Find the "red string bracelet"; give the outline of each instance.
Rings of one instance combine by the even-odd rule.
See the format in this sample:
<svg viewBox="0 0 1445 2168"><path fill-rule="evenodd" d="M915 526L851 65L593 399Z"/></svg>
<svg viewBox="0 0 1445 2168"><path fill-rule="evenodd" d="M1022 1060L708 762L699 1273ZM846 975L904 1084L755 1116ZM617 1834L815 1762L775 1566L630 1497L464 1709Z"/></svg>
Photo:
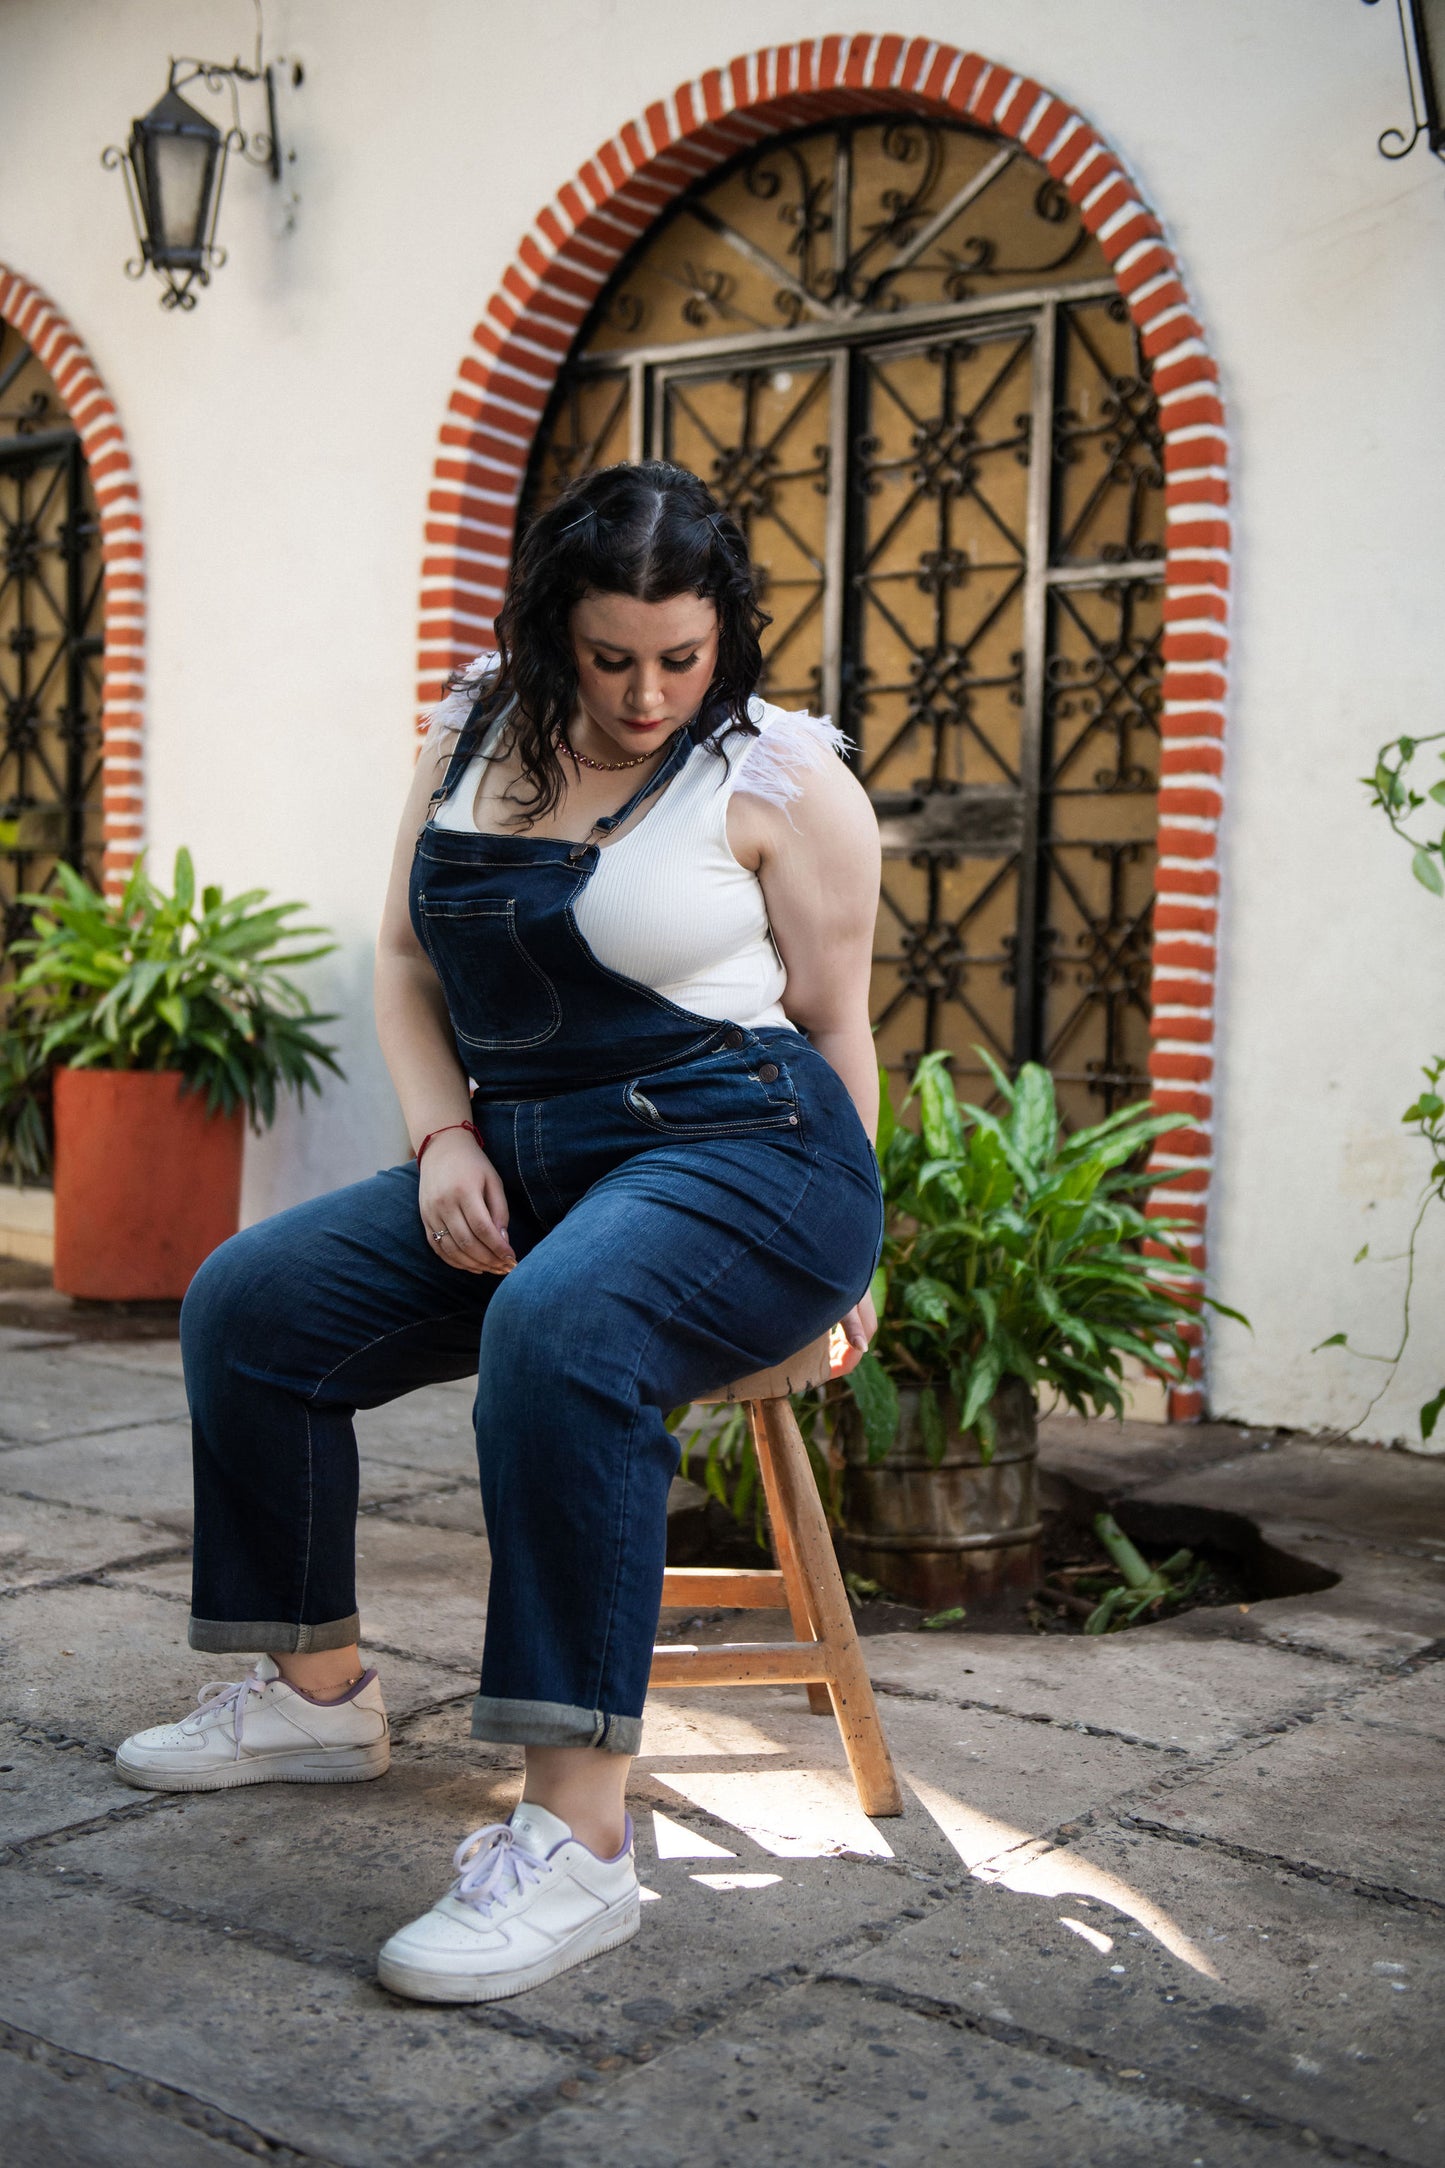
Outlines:
<svg viewBox="0 0 1445 2168"><path fill-rule="evenodd" d="M415 1161L419 1165L428 1146L438 1136L452 1130L466 1130L472 1135L479 1149L485 1150L484 1141L476 1124L470 1120L443 1126L423 1137L413 1156Z"/></svg>

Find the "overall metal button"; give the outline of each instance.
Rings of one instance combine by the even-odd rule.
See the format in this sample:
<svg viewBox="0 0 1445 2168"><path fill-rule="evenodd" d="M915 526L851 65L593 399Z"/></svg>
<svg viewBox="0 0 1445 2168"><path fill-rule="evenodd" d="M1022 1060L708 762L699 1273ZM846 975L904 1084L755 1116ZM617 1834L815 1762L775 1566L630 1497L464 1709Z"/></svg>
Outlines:
<svg viewBox="0 0 1445 2168"><path fill-rule="evenodd" d="M759 1067L757 1074L759 1080L765 1083L770 1083L776 1080L780 1073L778 1065L771 1062L766 1062Z"/></svg>
<svg viewBox="0 0 1445 2168"><path fill-rule="evenodd" d="M745 1033L740 1029L735 1028L726 1034L722 1043L726 1048L734 1050L742 1047L745 1042Z"/></svg>

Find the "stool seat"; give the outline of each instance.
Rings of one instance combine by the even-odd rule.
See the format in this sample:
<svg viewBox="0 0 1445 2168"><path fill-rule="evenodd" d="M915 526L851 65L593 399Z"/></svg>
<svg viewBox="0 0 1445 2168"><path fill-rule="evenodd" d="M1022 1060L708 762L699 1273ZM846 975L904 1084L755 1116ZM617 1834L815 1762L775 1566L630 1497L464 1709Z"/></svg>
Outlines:
<svg viewBox="0 0 1445 2168"><path fill-rule="evenodd" d="M758 1684L805 1684L814 1713L835 1715L864 1813L876 1817L902 1814L903 1801L858 1640L851 1607L790 1395L822 1384L840 1368L845 1342L838 1327L778 1365L697 1397L700 1403L745 1404L763 1486L777 1569L677 1568L665 1570L662 1605L788 1608L795 1638L791 1643L739 1643L708 1647L656 1646L649 1683L653 1689Z"/></svg>
<svg viewBox="0 0 1445 2168"><path fill-rule="evenodd" d="M835 1327L834 1333L823 1335L783 1363L770 1369L753 1373L724 1387L697 1395L697 1404L734 1404L785 1398L825 1383L840 1365L843 1345L841 1331Z"/></svg>

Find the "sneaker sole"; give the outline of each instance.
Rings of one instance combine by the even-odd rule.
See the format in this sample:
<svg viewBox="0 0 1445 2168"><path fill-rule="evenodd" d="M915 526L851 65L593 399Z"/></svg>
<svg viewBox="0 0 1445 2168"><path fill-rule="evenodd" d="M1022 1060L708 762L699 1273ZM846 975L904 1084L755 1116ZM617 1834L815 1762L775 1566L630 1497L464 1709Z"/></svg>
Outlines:
<svg viewBox="0 0 1445 2168"><path fill-rule="evenodd" d="M636 1935L640 1926L640 1897L631 1898L621 1919L599 1932L586 1929L546 1959L523 1970L503 1975L479 1974L447 1974L388 1958L383 1950L378 1961L378 1982L389 1991L411 2000L440 2003L471 2003L503 1999L539 1986L578 1964L624 1945Z"/></svg>
<svg viewBox="0 0 1445 2168"><path fill-rule="evenodd" d="M270 1782L325 1784L354 1783L372 1780L386 1774L390 1764L389 1742L373 1747L331 1750L315 1754L288 1754L228 1764L202 1772L148 1768L116 1757L115 1770L122 1781L138 1789L173 1792L206 1792Z"/></svg>

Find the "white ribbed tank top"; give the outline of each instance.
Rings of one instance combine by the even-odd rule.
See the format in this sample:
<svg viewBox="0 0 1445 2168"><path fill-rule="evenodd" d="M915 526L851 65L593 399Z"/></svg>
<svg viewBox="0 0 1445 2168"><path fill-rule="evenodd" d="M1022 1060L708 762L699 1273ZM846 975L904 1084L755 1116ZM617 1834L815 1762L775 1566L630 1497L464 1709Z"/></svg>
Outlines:
<svg viewBox="0 0 1445 2168"><path fill-rule="evenodd" d="M688 1012L753 1028L790 1024L782 1005L788 977L770 928L760 881L732 855L726 836L727 809L734 793L742 789L785 808L802 793L801 774L847 744L831 721L778 709L755 697L748 708L759 736L730 735L717 754L700 745L640 820L599 851L598 866L573 906L578 930L602 965L653 989ZM442 828L475 832L475 803L487 749L474 759L434 818ZM463 723L488 656L466 672L467 681L431 717L432 736L443 741Z"/></svg>

